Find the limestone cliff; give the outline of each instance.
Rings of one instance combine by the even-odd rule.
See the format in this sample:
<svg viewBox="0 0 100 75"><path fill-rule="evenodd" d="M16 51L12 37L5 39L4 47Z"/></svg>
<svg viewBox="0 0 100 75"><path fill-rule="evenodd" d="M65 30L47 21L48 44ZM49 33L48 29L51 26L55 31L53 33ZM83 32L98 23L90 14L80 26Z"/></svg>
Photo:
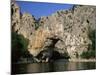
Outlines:
<svg viewBox="0 0 100 75"><path fill-rule="evenodd" d="M20 9L18 5L13 2L11 4L11 17L12 21L11 22L12 30L17 31L19 29L20 23Z"/></svg>
<svg viewBox="0 0 100 75"><path fill-rule="evenodd" d="M20 9L18 5L14 3L12 3L12 26L13 30L17 32L18 34L22 34L25 38L29 39L29 49L28 47L29 52L35 56L37 55L51 44L53 43L50 41L54 41L51 39L60 39L55 43L54 48L54 50L58 51L60 53L68 53L71 58L76 58L76 56L81 54L83 51L87 51L88 50L90 45L92 45L92 41L89 39L88 35L90 30L95 30L96 28L96 8L95 6L81 5L82 6L78 5L73 6L73 8L69 10L65 10L57 11L58 12L51 14L53 15L41 17L39 21L36 20L32 15L27 13L21 14L20 13ZM40 26L36 29L35 30L36 25L37 24Z"/></svg>

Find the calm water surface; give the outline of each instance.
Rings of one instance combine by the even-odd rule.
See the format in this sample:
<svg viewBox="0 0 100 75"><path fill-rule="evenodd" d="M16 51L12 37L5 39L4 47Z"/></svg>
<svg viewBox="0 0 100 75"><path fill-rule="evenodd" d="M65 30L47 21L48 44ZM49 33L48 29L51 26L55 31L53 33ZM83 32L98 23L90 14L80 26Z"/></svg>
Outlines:
<svg viewBox="0 0 100 75"><path fill-rule="evenodd" d="M60 61L56 61L58 62L48 63L39 63L25 64L13 64L12 69L12 73L16 74L31 73L35 73L50 72L65 71L71 71L80 70L84 70L95 69L96 67L96 63L94 62L66 62L62 61L64 62Z"/></svg>

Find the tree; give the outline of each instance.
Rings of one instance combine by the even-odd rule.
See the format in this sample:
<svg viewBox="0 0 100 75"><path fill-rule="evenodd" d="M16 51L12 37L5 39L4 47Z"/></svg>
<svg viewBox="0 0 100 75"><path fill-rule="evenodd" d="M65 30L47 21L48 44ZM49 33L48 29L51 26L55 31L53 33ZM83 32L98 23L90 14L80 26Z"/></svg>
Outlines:
<svg viewBox="0 0 100 75"><path fill-rule="evenodd" d="M28 39L24 38L24 36L22 35L17 34L16 32L12 32L12 39L11 43L12 43L11 47L12 51L11 54L12 52L12 62L17 62L20 58L21 57L26 57L27 55L28 53L29 55L28 49L27 51L28 47Z"/></svg>
<svg viewBox="0 0 100 75"><path fill-rule="evenodd" d="M85 52L84 51L81 55L82 58L87 58L87 59L91 58L95 58L96 56L96 30L90 30L88 35L90 40L92 41L92 45L90 45L89 50Z"/></svg>

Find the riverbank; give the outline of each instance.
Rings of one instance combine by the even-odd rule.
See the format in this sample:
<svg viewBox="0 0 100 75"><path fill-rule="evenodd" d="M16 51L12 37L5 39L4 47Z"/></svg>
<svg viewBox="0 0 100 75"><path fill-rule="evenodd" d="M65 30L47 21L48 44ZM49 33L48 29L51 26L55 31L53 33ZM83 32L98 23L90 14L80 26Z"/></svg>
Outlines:
<svg viewBox="0 0 100 75"><path fill-rule="evenodd" d="M96 59L69 59L69 62L96 62Z"/></svg>
<svg viewBox="0 0 100 75"><path fill-rule="evenodd" d="M60 62L49 63L45 62L47 63L37 63L23 64L13 64L12 67L12 73L15 74L21 74L32 73L36 73L51 72L55 72L68 71L72 71L87 70L93 70L94 69L95 71L96 67L96 63L94 62L64 62L60 61L62 62L58 61Z"/></svg>
<svg viewBox="0 0 100 75"><path fill-rule="evenodd" d="M67 60L63 59L59 59L61 60L57 60L53 62L96 62L96 59L71 59ZM19 61L21 62L13 63L14 64L28 64L35 63L37 62L30 61L24 62L26 61ZM46 62L44 63L49 63L47 62Z"/></svg>

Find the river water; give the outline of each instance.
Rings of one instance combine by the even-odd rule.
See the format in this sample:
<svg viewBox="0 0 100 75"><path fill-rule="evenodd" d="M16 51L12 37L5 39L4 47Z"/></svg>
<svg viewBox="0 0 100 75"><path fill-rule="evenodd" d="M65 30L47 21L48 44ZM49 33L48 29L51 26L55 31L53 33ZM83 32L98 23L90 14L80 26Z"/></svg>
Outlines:
<svg viewBox="0 0 100 75"><path fill-rule="evenodd" d="M12 73L15 74L20 74L31 73L35 73L50 72L57 72L60 71L58 72L65 71L71 71L82 70L86 70L95 69L96 67L96 63L94 62L70 62L62 61L64 62L60 61L55 61L57 62L49 63L39 63L25 64L13 64L12 67Z"/></svg>

